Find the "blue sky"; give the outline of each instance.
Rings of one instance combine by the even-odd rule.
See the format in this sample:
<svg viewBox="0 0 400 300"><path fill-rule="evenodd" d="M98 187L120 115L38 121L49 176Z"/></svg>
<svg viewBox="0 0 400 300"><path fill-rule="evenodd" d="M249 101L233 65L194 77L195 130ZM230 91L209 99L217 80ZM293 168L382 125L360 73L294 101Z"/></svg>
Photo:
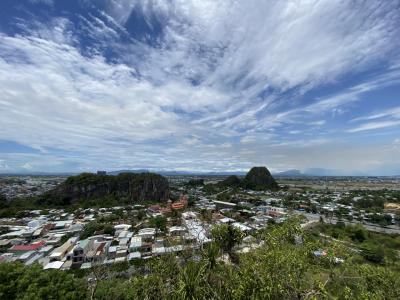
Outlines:
<svg viewBox="0 0 400 300"><path fill-rule="evenodd" d="M365 174L380 175L399 175L400 169L400 4L398 0L371 1L299 0L286 1L142 0L20 0L1 0L0 8L0 173L44 171L49 172L109 170L140 168L159 170L224 171L243 171L254 165L265 165L273 171L322 168L339 175Z"/></svg>

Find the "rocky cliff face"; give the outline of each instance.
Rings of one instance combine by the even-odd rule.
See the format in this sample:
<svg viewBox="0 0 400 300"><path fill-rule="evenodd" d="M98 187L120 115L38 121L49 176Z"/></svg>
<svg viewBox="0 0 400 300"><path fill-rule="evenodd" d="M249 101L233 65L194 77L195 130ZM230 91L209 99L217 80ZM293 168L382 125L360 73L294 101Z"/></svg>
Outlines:
<svg viewBox="0 0 400 300"><path fill-rule="evenodd" d="M278 185L267 168L265 167L253 167L247 174L243 182L244 186L245 187L250 189L257 190L278 189Z"/></svg>
<svg viewBox="0 0 400 300"><path fill-rule="evenodd" d="M68 204L88 199L102 198L110 196L118 198L122 198L132 203L146 201L155 201L160 202L167 201L169 197L169 185L167 179L160 175L152 173L142 173L140 174L126 173L115 176L99 175L88 173L84 173L77 176L71 176L62 184L48 194L46 198L50 200L52 199L59 204Z"/></svg>

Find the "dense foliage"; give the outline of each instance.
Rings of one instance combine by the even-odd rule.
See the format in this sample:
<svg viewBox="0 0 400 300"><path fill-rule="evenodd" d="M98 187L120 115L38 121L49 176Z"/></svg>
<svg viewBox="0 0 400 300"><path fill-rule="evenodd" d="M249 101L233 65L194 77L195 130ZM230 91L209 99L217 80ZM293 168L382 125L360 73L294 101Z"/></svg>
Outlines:
<svg viewBox="0 0 400 300"><path fill-rule="evenodd" d="M217 241L197 250L193 249L179 256L162 256L131 265L125 264L120 268L110 268L99 271L94 270L89 271L97 274L101 273L97 281L88 283L72 275L71 271L42 271L38 266L26 267L18 264L0 263L0 299L48 299L52 298L73 299L89 297L96 299L400 299L400 280L398 263L389 260L385 254L382 262L375 262L356 251L360 245L380 239L391 247L397 247L398 237L392 237L359 232L359 228L341 228L346 234L343 242L330 238L321 239L318 229L326 228L324 235L329 236L331 228L328 224L304 233L296 220L290 220L283 224L271 226L257 235L262 245L246 253L237 253L237 261L223 258L224 251L232 251L240 240L240 235L231 240L229 226L219 227L212 232ZM317 257L312 253L318 249L326 249L326 256ZM336 257L342 258L344 262L338 263Z"/></svg>
<svg viewBox="0 0 400 300"><path fill-rule="evenodd" d="M66 272L50 270L51 271L43 271L41 266L37 265L26 267L19 263L0 263L0 299L27 299L31 300L54 299L81 299L86 297L87 289L85 281L82 279L75 278L73 275Z"/></svg>

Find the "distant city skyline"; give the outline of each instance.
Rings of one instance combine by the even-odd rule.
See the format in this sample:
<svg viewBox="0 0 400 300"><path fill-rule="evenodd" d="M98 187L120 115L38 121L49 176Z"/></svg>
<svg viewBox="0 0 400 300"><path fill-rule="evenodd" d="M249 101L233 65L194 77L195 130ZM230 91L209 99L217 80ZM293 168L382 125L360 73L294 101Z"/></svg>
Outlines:
<svg viewBox="0 0 400 300"><path fill-rule="evenodd" d="M168 170L200 172L246 171L253 166L266 166L274 173L294 169L307 173L311 170L327 172L331 175L400 175L400 4L397 0L356 2L350 1L228 1L194 0L190 1L86 0L5 0L0 2L0 173L69 172L133 169Z"/></svg>

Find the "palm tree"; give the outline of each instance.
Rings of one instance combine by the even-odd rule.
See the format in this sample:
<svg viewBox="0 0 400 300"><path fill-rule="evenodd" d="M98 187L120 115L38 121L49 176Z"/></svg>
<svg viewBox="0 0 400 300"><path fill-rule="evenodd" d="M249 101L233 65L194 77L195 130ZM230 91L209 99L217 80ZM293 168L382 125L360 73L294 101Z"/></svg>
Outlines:
<svg viewBox="0 0 400 300"><path fill-rule="evenodd" d="M217 264L217 259L220 253L220 248L216 243L212 242L213 243L206 244L203 249L202 255L204 259L207 263L207 267L211 270L214 269Z"/></svg>
<svg viewBox="0 0 400 300"><path fill-rule="evenodd" d="M205 296L206 292L204 276L206 268L206 264L202 263L197 263L193 261L189 261L186 265L181 271L179 277L178 283L178 287L176 291L176 295L178 299L191 299L189 300L198 299L202 299L206 298Z"/></svg>

